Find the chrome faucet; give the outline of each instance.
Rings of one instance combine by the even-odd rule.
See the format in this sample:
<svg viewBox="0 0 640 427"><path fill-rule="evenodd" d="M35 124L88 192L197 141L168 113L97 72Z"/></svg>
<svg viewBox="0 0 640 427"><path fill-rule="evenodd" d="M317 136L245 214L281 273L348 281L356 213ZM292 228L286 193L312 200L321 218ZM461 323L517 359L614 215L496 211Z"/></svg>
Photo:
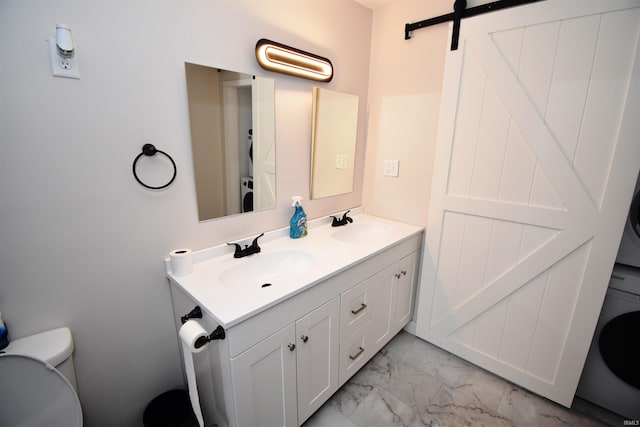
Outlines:
<svg viewBox="0 0 640 427"><path fill-rule="evenodd" d="M264 235L264 232L254 239L251 245L245 245L245 249L242 249L241 245L237 243L226 243L229 245L235 246L234 258L240 258L254 254L259 253L261 249L258 244L258 239Z"/></svg>
<svg viewBox="0 0 640 427"><path fill-rule="evenodd" d="M343 214L342 219L338 219L338 218L334 216L329 216L334 219L333 220L331 226L332 224L332 227L342 226L352 222L354 220L346 215L351 211L349 210Z"/></svg>

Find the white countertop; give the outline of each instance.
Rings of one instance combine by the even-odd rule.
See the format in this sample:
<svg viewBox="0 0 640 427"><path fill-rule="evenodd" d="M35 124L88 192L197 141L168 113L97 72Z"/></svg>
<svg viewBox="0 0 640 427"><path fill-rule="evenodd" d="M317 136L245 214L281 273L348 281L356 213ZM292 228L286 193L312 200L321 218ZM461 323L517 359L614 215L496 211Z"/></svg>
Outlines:
<svg viewBox="0 0 640 427"><path fill-rule="evenodd" d="M169 258L165 259L168 279L190 296L224 328L229 328L271 307L384 250L423 231L422 227L364 214L360 208L352 210L349 216L353 218L353 223L338 227L331 227L329 217L309 221L307 236L297 239L289 239L289 227L267 232L258 242L262 252L242 258L233 258L234 247L225 244L193 252L194 271L187 275L174 275ZM246 275L253 278L240 284L228 278ZM250 245L254 235L233 242ZM335 233L347 233L346 239L339 239ZM285 260L278 265L272 262L279 259ZM277 273L286 268L287 274ZM261 287L266 281L271 286ZM376 230L371 233L369 227ZM286 256L293 253L293 258ZM314 262L305 263L306 259Z"/></svg>

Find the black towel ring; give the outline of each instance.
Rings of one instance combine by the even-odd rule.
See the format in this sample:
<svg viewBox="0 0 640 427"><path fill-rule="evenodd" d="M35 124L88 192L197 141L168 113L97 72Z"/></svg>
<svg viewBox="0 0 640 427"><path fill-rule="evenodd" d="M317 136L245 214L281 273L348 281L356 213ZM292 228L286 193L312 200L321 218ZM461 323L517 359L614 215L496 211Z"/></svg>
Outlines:
<svg viewBox="0 0 640 427"><path fill-rule="evenodd" d="M148 143L143 145L142 151L135 159L132 166L133 174L137 182L143 186L150 189L162 189L167 187L175 180L177 173L177 168L175 163L171 156L164 152L156 149L154 145ZM142 182L137 175L136 170L136 165L139 159L144 155L148 156L152 156L157 153L162 154L168 158L171 162L173 166L173 175L169 182L161 186L150 186Z"/></svg>

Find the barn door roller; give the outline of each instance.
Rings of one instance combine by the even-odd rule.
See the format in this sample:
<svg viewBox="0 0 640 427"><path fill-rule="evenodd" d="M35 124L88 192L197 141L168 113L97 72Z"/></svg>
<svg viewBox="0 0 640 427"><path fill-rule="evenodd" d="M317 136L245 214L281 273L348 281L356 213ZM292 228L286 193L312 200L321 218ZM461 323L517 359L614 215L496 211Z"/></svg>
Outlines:
<svg viewBox="0 0 640 427"><path fill-rule="evenodd" d="M543 0L501 0L481 5L466 9L466 0L455 0L453 7L454 11L450 13L418 22L409 24L405 24L405 40L410 39L413 31L419 29L453 20L453 27L451 45L451 50L457 50L461 19L470 17L498 10L521 5L537 2Z"/></svg>

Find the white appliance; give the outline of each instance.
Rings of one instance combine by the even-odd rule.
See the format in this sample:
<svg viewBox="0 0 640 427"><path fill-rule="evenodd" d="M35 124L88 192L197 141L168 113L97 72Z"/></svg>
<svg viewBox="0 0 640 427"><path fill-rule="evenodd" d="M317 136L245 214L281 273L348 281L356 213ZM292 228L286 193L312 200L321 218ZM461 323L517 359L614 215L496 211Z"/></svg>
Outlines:
<svg viewBox="0 0 640 427"><path fill-rule="evenodd" d="M73 364L73 342L70 330L65 327L40 333L12 341L0 356L0 382L4 391L0 394L0 424L11 426L38 426L43 425L74 427L81 427L83 423L81 406L77 393L75 370Z"/></svg>
<svg viewBox="0 0 640 427"><path fill-rule="evenodd" d="M623 234L619 250L616 261L618 263L640 268L640 175L637 181L631 206Z"/></svg>
<svg viewBox="0 0 640 427"><path fill-rule="evenodd" d="M617 264L614 268L607 293L576 394L589 401L632 420L640 420L640 358L640 341L638 337L640 329L640 269Z"/></svg>
<svg viewBox="0 0 640 427"><path fill-rule="evenodd" d="M253 211L253 177L241 177L241 212L249 212Z"/></svg>

